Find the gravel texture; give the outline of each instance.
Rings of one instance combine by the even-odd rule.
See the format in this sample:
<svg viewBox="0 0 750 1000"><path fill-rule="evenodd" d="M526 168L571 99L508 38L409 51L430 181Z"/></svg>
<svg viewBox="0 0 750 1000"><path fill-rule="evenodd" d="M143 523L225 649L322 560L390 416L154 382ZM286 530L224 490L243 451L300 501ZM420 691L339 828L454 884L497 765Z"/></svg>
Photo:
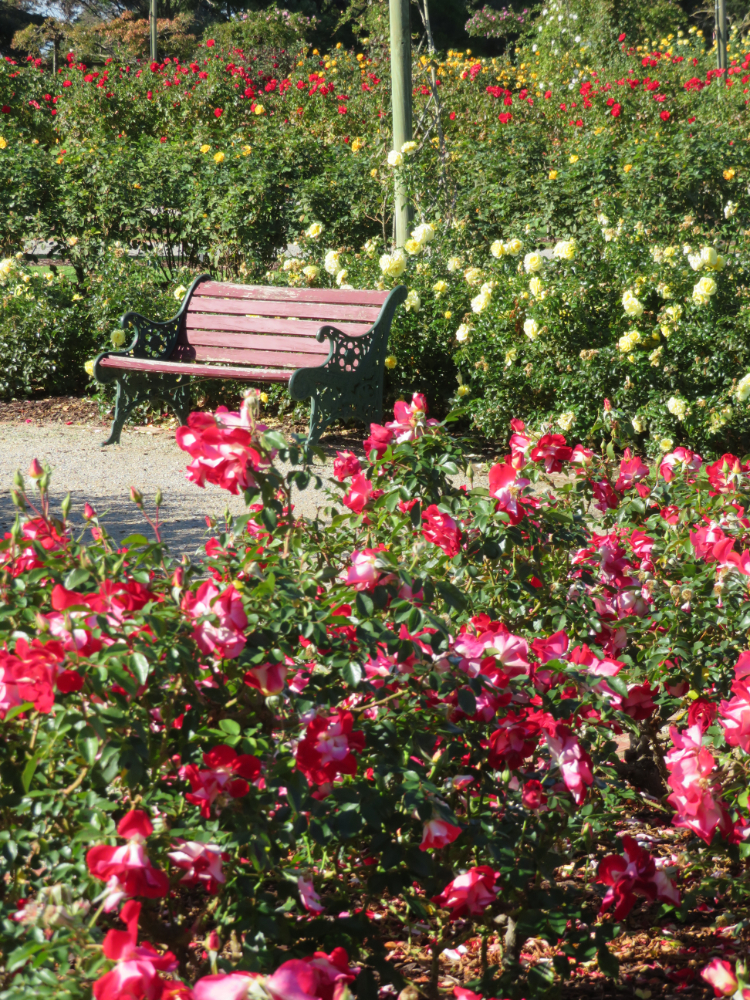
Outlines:
<svg viewBox="0 0 750 1000"><path fill-rule="evenodd" d="M107 425L92 414L88 420L69 423L56 414L68 416L61 403L53 413L49 405L32 418L16 412L13 419L0 419L0 532L8 531L16 515L9 495L14 472L19 469L24 475L34 457L52 468L51 495L54 510L68 491L72 498L71 517L74 525L83 525L82 510L86 500L94 507L114 539L119 542L134 531L153 538L153 533L130 498L130 486L135 486L143 493L147 511L153 515L153 499L157 489L162 489L162 537L174 555L193 554L201 547L207 533L206 515L221 519L226 509L235 515L244 512L243 499L209 484L204 490L185 480L185 468L191 459L176 444L173 427L127 427L123 433L121 446L100 447L108 432ZM322 444L327 463L313 468L322 478L330 478L336 449L348 448L361 454L362 429L324 436ZM312 486L292 496L296 513L311 518L326 502L324 495ZM486 485L486 478L480 474L475 479L475 485Z"/></svg>

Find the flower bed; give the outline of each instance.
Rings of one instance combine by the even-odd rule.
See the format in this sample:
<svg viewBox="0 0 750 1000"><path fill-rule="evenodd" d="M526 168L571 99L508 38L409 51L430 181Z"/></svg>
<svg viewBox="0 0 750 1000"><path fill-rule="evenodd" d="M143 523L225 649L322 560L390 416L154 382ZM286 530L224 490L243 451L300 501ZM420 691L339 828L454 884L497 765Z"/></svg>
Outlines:
<svg viewBox="0 0 750 1000"><path fill-rule="evenodd" d="M40 61L0 63L0 182L9 195L2 245L9 254L30 238L56 239L77 267L87 326L106 344L119 295L94 294L101 264L130 246L157 250L174 287L207 265L238 280L367 285L405 281L413 294L393 328L390 396L423 391L442 415L457 391L482 434L506 438L510 418L521 417L537 428L551 420L596 443L601 399L614 402L622 440L656 457L665 438L716 458L725 451L742 452L748 431L747 231L747 108L750 60L741 38L732 35L728 73L719 74L699 32L677 30L638 45L622 34L597 43L585 16L551 7L532 19L511 58L476 58L468 51L414 62L415 139L402 150L389 150L389 65L375 37L366 52L302 50L259 56L209 37L188 61L171 56L158 63L133 60L90 67L72 55L54 81ZM415 206L415 233L401 258L389 246L394 175L402 176ZM2 340L18 337L14 310L3 309ZM435 69L439 114L434 114L431 71ZM276 256L291 241L301 249L298 255ZM162 287L161 316L169 313L169 289ZM14 289L4 276L0 283L4 301ZM28 323L50 327L45 314Z"/></svg>
<svg viewBox="0 0 750 1000"><path fill-rule="evenodd" d="M665 928L731 904L739 957L745 932L750 696L748 689L748 466L730 454L712 463L678 447L650 468L630 452L619 462L556 434L534 435L514 420L508 456L491 466L488 489L451 485L465 465L463 444L427 414L423 396L397 404L392 422L371 426L366 461L339 453L321 520L303 521L294 514L294 494L311 480L297 447L258 424L253 394L237 413L193 414L176 439L189 456L188 478L245 494L248 509L208 538L203 563L173 562L158 541L158 513L134 491L157 540L134 534L116 550L88 504L83 535L74 537L66 499L57 518L49 510L49 472L32 463L33 491L17 475L13 491L20 519L0 545L3 596L0 680L2 803L3 996L171 997L200 999L377 996L410 985L403 952L415 947L431 957L423 993L515 997L548 995L595 963L605 976L617 977L618 959L608 946L628 919ZM699 972L722 993L732 993L744 977L728 934L679 980L688 984ZM476 975L445 981L445 955L474 954ZM629 822L645 813L667 843L630 835Z"/></svg>

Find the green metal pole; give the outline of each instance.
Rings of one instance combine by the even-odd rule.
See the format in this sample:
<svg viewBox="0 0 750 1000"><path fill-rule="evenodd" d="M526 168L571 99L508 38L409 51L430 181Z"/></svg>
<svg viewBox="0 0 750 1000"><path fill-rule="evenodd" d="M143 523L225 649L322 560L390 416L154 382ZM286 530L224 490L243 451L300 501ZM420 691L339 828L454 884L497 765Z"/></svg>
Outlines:
<svg viewBox="0 0 750 1000"><path fill-rule="evenodd" d="M393 133L393 149L399 151L404 143L412 139L412 85L411 60L410 0L389 0L390 20L392 109ZM408 237L409 219L409 211L404 184L397 179L395 186L395 241L397 247L403 247Z"/></svg>
<svg viewBox="0 0 750 1000"><path fill-rule="evenodd" d="M727 32L726 9L726 0L716 0L715 5L715 31L717 51L717 67L724 70L726 74L728 64L727 57Z"/></svg>
<svg viewBox="0 0 750 1000"><path fill-rule="evenodd" d="M157 50L157 0L150 0L150 57L152 61L158 61Z"/></svg>

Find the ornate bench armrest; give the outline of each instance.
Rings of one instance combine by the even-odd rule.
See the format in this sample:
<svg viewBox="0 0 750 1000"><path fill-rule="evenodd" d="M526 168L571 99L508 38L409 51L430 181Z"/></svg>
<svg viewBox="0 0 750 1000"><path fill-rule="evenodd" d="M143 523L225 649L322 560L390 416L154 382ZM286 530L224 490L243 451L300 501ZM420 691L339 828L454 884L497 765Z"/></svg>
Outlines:
<svg viewBox="0 0 750 1000"><path fill-rule="evenodd" d="M133 311L126 312L120 319L120 327L126 331L131 328L135 331L134 336L129 345L121 350L110 350L102 352L94 361L94 374L97 380L102 383L111 382L115 377L115 370L103 368L100 363L103 358L115 356L161 360L165 360L170 357L176 345L193 292L199 283L212 278L209 274L203 274L196 278L186 292L178 313L171 319L164 321L154 321Z"/></svg>
<svg viewBox="0 0 750 1000"><path fill-rule="evenodd" d="M317 340L322 343L327 338L330 345L328 359L320 366L299 369L293 373L289 385L289 392L292 399L301 400L312 397L309 443L315 443L326 426L337 417L357 417L365 421L380 420L382 416L383 374L390 330L395 311L407 296L406 286L396 286L386 300L374 324L367 333L355 337L327 324L318 331Z"/></svg>

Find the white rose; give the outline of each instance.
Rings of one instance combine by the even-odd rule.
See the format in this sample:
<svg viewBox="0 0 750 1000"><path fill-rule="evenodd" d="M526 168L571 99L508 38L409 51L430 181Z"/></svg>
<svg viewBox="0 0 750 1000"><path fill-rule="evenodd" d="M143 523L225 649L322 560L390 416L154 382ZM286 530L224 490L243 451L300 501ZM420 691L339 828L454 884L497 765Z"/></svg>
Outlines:
<svg viewBox="0 0 750 1000"><path fill-rule="evenodd" d="M491 244L490 248L490 252L493 257L498 258L502 257L505 253L504 245L501 240L496 240Z"/></svg>
<svg viewBox="0 0 750 1000"><path fill-rule="evenodd" d="M541 293L543 288L541 278L535 276L530 279L529 285L529 289L532 295L539 297Z"/></svg>
<svg viewBox="0 0 750 1000"><path fill-rule="evenodd" d="M636 330L632 330L619 338L618 343L618 349L623 353L628 353L640 342L641 338L640 333Z"/></svg>
<svg viewBox="0 0 750 1000"><path fill-rule="evenodd" d="M730 200L724 207L724 213L725 219L730 219L737 213L738 207L734 202Z"/></svg>
<svg viewBox="0 0 750 1000"><path fill-rule="evenodd" d="M476 286L480 284L482 280L482 273L481 269L474 267L467 269L464 273L464 277L467 283L471 286Z"/></svg>
<svg viewBox="0 0 750 1000"><path fill-rule="evenodd" d="M704 264L701 254L695 253L697 254L688 254L688 261L690 266L693 270L698 271L703 268Z"/></svg>
<svg viewBox="0 0 750 1000"><path fill-rule="evenodd" d="M738 399L743 402L747 400L750 395L750 373L747 373L738 383L736 389L736 394Z"/></svg>
<svg viewBox="0 0 750 1000"><path fill-rule="evenodd" d="M633 417L631 422L634 430L637 434L642 434L645 430L645 423L642 417L637 415Z"/></svg>
<svg viewBox="0 0 750 1000"><path fill-rule="evenodd" d="M309 282L314 281L318 277L320 269L314 265L309 265L303 268L302 272Z"/></svg>
<svg viewBox="0 0 750 1000"><path fill-rule="evenodd" d="M686 402L683 398L673 396L667 401L667 410L680 421L683 421L690 411Z"/></svg>
<svg viewBox="0 0 750 1000"><path fill-rule="evenodd" d="M557 259L566 260L571 260L575 255L576 247L574 241L559 241L554 248L554 255Z"/></svg>
<svg viewBox="0 0 750 1000"><path fill-rule="evenodd" d="M533 273L541 270L543 263L543 259L540 253L536 252L532 252L525 255L524 260L524 267L527 273Z"/></svg>
<svg viewBox="0 0 750 1000"><path fill-rule="evenodd" d="M644 307L641 303L630 290L626 290L622 297L622 302L625 313L630 316L639 317L643 314Z"/></svg>
<svg viewBox="0 0 750 1000"><path fill-rule="evenodd" d="M696 287L701 295L709 297L715 294L717 290L717 284L714 278L709 276L705 276L698 281Z"/></svg>
<svg viewBox="0 0 750 1000"><path fill-rule="evenodd" d="M487 308L491 300L491 293L488 293L483 290L479 294L471 300L471 307L473 312L477 314L481 313Z"/></svg>
<svg viewBox="0 0 750 1000"><path fill-rule="evenodd" d="M385 254L380 257L379 264L382 272L391 277L399 277L404 271L406 267L406 256L403 251L397 249L391 254Z"/></svg>
<svg viewBox="0 0 750 1000"><path fill-rule="evenodd" d="M565 432L569 431L575 423L576 415L573 411L567 411L560 416L557 420L558 426Z"/></svg>
<svg viewBox="0 0 750 1000"><path fill-rule="evenodd" d="M327 272L332 275L336 275L340 269L340 251L330 250L325 254L324 263L324 267Z"/></svg>
<svg viewBox="0 0 750 1000"><path fill-rule="evenodd" d="M519 254L523 247L522 240L515 238L504 244L504 253L515 256Z"/></svg>
<svg viewBox="0 0 750 1000"><path fill-rule="evenodd" d="M423 245L429 243L434 239L435 233L434 227L428 223L422 223L412 231L411 236L415 241Z"/></svg>
<svg viewBox="0 0 750 1000"><path fill-rule="evenodd" d="M454 272L460 269L462 265L462 262L460 258L455 256L449 258L447 265L447 270L450 272Z"/></svg>
<svg viewBox="0 0 750 1000"><path fill-rule="evenodd" d="M401 147L401 154L407 155L413 153L417 148L417 143L413 141L408 141L403 143Z"/></svg>
<svg viewBox="0 0 750 1000"><path fill-rule="evenodd" d="M410 290L404 303L404 307L406 311L418 312L421 306L421 299L416 290Z"/></svg>
<svg viewBox="0 0 750 1000"><path fill-rule="evenodd" d="M177 301L181 301L184 297L186 293L187 289L185 285L179 285L174 291L174 297Z"/></svg>
<svg viewBox="0 0 750 1000"><path fill-rule="evenodd" d="M539 331L539 327L537 321L531 317L525 320L523 328L526 336L533 342L538 337Z"/></svg>
<svg viewBox="0 0 750 1000"><path fill-rule="evenodd" d="M388 165L392 167L400 167L403 163L403 157L402 153L396 150L391 150L388 154L387 159Z"/></svg>
<svg viewBox="0 0 750 1000"><path fill-rule="evenodd" d="M468 324L462 323L459 327L456 332L456 340L460 343L464 343L468 340L471 330L470 326Z"/></svg>
<svg viewBox="0 0 750 1000"><path fill-rule="evenodd" d="M346 281L348 274L347 269L341 269L336 275L335 280L337 285L341 287Z"/></svg>
<svg viewBox="0 0 750 1000"><path fill-rule="evenodd" d="M313 222L305 232L305 236L306 235L311 238L317 238L322 232L324 228L322 224L318 222Z"/></svg>
<svg viewBox="0 0 750 1000"><path fill-rule="evenodd" d="M717 252L714 248L705 246L701 249L700 256L704 265L711 267L715 266L717 259Z"/></svg>

